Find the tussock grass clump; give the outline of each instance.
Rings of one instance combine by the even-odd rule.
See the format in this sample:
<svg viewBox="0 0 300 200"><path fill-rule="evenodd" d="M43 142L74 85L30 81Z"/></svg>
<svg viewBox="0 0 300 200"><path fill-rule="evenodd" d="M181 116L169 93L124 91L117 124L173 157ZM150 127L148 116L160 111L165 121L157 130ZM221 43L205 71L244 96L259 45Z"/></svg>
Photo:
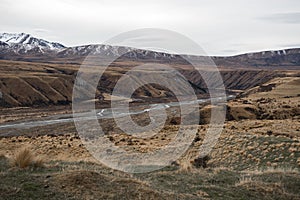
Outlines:
<svg viewBox="0 0 300 200"><path fill-rule="evenodd" d="M43 167L44 165L44 159L35 155L34 154L30 148L26 147L24 148L22 148L14 152L13 156L10 159L10 165L13 167L21 168L23 169L29 167Z"/></svg>
<svg viewBox="0 0 300 200"><path fill-rule="evenodd" d="M191 171L195 169L203 168L203 169L208 167L208 164L207 164L210 159L210 157L211 156L207 155L203 157L199 157L198 154L198 150L197 150L190 148L181 158L179 161L180 171Z"/></svg>

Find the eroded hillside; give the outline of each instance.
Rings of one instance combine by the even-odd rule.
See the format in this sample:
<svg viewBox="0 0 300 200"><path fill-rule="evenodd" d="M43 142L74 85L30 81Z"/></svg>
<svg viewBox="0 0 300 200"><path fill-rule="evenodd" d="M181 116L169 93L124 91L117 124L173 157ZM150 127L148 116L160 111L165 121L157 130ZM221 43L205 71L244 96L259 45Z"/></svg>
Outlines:
<svg viewBox="0 0 300 200"><path fill-rule="evenodd" d="M69 105L72 100L73 85L79 65L65 64L54 64L14 61L8 61L2 60L0 63L0 81L1 101L0 105L3 107L30 106L65 105ZM228 92L236 92L257 86L271 79L276 76L282 76L282 72L277 71L257 70L237 70L221 69L221 74L223 78L225 87ZM134 66L136 66L141 63L129 62L116 63L105 72L97 89L96 98L101 101L109 99L115 85L121 76ZM169 98L174 95L166 88L156 85L150 84L140 88L134 93L134 98L146 100L149 98ZM194 70L187 69L185 65L174 65L189 81L197 94L203 97L207 97L207 89L205 84L199 73ZM170 79L176 77L182 81L177 82L180 89L183 80L179 73L165 75ZM207 74L210 80L215 80L213 75ZM149 73L162 74L158 71L153 71ZM165 84L172 84L167 82Z"/></svg>

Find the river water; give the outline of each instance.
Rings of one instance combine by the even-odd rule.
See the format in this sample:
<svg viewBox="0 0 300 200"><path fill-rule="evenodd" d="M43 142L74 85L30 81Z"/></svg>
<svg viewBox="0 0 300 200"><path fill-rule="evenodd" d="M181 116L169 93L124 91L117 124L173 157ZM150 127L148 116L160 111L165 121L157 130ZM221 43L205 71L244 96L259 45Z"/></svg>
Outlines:
<svg viewBox="0 0 300 200"><path fill-rule="evenodd" d="M20 122L13 122L2 124L0 126L0 130L11 129L20 129L36 127L49 125L61 123L67 123L72 122L75 120L90 120L95 118L94 112L84 112L86 113L67 114L55 115L46 117L41 120L34 120L30 121L30 119L26 121ZM123 117L127 115L135 115L145 113L151 110L158 110L167 109L173 107L177 107L181 105L185 105L199 103L199 104L206 103L210 101L210 99L199 99L195 101L173 102L167 103L151 104L146 107L144 106L138 106L134 109L129 112L125 112L124 108L115 108L113 113L111 108L108 108L96 110L96 115L98 119L106 119L119 117ZM227 96L227 100L235 98L232 95ZM223 101L223 98L215 98L218 100Z"/></svg>

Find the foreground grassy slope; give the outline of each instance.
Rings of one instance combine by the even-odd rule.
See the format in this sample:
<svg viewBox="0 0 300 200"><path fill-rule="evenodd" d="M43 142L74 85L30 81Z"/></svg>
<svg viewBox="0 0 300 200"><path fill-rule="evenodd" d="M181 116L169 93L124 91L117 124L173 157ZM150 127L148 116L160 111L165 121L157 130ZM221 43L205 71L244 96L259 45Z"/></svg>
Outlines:
<svg viewBox="0 0 300 200"><path fill-rule="evenodd" d="M300 198L299 194L300 180L300 174L298 170L272 169L249 171L237 171L227 168L218 168L196 169L189 171L183 171L175 167L170 167L163 170L145 174L139 174L133 176L116 171L111 170L100 165L87 162L48 162L44 168L28 169L19 170L9 168L6 158L1 157L0 162L0 191L1 199L296 199Z"/></svg>

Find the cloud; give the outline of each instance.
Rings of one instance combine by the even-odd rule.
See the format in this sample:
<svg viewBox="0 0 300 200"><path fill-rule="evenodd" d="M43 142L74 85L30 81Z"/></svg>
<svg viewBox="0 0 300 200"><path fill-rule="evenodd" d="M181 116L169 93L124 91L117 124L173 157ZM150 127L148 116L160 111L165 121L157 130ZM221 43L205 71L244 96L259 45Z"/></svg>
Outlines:
<svg viewBox="0 0 300 200"><path fill-rule="evenodd" d="M229 49L224 49L226 50L222 50L222 52L227 53L233 53L237 52L237 50Z"/></svg>
<svg viewBox="0 0 300 200"><path fill-rule="evenodd" d="M290 48L300 48L300 43L295 43L297 44L284 44L279 47Z"/></svg>
<svg viewBox="0 0 300 200"><path fill-rule="evenodd" d="M0 18L5 19L0 22L0 31L16 33L22 32L29 33L36 37L51 41L56 41L69 46L104 43L110 38L121 33L143 28L159 28L171 30L185 35L201 45L207 54L214 55L223 55L260 50L267 48L276 48L284 44L299 44L300 22L300 0L259 0L245 1L231 0L225 1L209 0L190 0L186 1L178 0L156 0L150 1L130 0L126 1L114 0L44 0L38 5L35 0L1 0L0 7ZM134 37L125 43L134 46L153 47L152 43L159 43L170 38L161 37L159 38L152 35L146 35L142 37ZM176 41L177 45L182 46L181 50L185 52L192 52L186 45ZM170 49L174 45L169 43Z"/></svg>
<svg viewBox="0 0 300 200"><path fill-rule="evenodd" d="M277 13L269 15L259 18L259 19L271 22L278 23L295 24L299 24L300 22L300 12L292 12L290 13Z"/></svg>
<svg viewBox="0 0 300 200"><path fill-rule="evenodd" d="M50 31L46 29L37 28L33 30L35 31L33 32L38 33L49 33Z"/></svg>

